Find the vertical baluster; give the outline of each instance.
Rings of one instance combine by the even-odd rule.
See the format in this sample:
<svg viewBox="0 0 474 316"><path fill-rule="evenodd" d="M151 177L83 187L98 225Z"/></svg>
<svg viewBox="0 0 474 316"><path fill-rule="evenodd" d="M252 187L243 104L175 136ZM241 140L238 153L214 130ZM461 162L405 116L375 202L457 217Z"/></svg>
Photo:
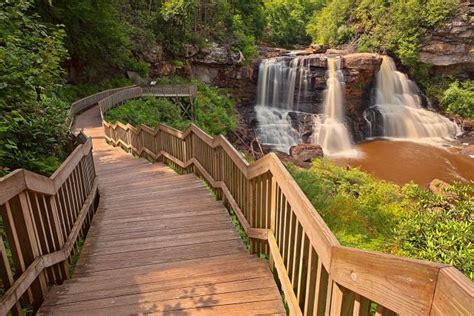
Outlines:
<svg viewBox="0 0 474 316"><path fill-rule="evenodd" d="M314 309L314 304L317 284L316 284L318 265L318 257L311 244L309 244L308 251L308 266L306 280L306 289L305 298L304 315L312 315L316 313L313 313Z"/></svg>
<svg viewBox="0 0 474 316"><path fill-rule="evenodd" d="M40 252L36 237L36 232L33 223L29 206L27 194L23 192L10 200L6 207L8 222L5 226L9 240L16 240L17 244L14 246L18 248L17 255L21 253L22 254L15 259L18 263L17 272L21 273L25 272L26 268L39 256ZM34 310L38 309L46 294L47 290L46 282L44 273L42 272L32 285L30 295L27 295L30 304L33 306Z"/></svg>
<svg viewBox="0 0 474 316"><path fill-rule="evenodd" d="M0 234L0 276L5 292L13 285L14 281L9 261L5 247L3 238ZM15 316L22 314L22 309L18 300L11 310L11 314ZM4 208L3 204L0 208ZM3 214L5 211L0 212Z"/></svg>
<svg viewBox="0 0 474 316"><path fill-rule="evenodd" d="M367 316L369 315L370 307L370 301L367 299L356 293L355 298L354 305L353 316Z"/></svg>

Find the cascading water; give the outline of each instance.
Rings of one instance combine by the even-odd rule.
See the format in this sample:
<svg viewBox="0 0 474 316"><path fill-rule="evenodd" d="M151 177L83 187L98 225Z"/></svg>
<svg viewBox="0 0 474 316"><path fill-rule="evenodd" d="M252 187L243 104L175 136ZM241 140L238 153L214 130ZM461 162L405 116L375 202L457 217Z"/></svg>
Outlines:
<svg viewBox="0 0 474 316"><path fill-rule="evenodd" d="M345 116L343 92L344 78L341 69L341 58L328 58L328 71L327 88L325 92L323 115L315 115L313 118L313 128L312 143L320 145L323 149L325 154L331 156L351 156L356 155L349 132L344 122Z"/></svg>
<svg viewBox="0 0 474 316"><path fill-rule="evenodd" d="M294 112L299 110L299 106L305 103L310 84L309 75L311 59L306 57L282 57L265 60L260 64L259 73L257 103L255 108L258 122L257 133L262 143L269 145L279 151L288 152L290 147L298 143L302 142L299 133L291 124L290 111Z"/></svg>
<svg viewBox="0 0 474 316"><path fill-rule="evenodd" d="M384 55L382 64L376 79L376 104L367 110L364 116L368 121L373 130L378 129L374 131L372 136L379 136L393 138L399 138L415 140L423 140L437 138L454 138L460 131L458 126L447 118L439 114L423 108L418 89L415 83L409 79L406 75L396 70L395 62L389 57Z"/></svg>
<svg viewBox="0 0 474 316"><path fill-rule="evenodd" d="M260 64L259 73L257 103L255 108L258 122L257 133L261 142L270 146L279 151L288 152L290 147L303 142L301 134L297 129L292 126L291 112L294 118L301 114L308 117L313 117L313 135L311 140L315 143L321 145L326 154L334 155L343 153L347 154L352 148L351 138L347 129L344 124L344 113L342 91L344 79L340 66L341 62L340 58L328 60L329 70L324 105L324 114L318 114L317 93L314 88L314 83L311 74L311 66L322 59L310 56L288 56L265 60Z"/></svg>

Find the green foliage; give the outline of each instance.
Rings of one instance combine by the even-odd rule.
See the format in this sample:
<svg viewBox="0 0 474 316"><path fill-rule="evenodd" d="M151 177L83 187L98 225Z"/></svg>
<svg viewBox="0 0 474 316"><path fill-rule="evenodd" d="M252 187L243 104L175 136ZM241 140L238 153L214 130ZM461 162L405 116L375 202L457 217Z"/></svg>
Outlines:
<svg viewBox="0 0 474 316"><path fill-rule="evenodd" d="M219 89L211 87L197 80L190 81L184 78L178 77L161 78L160 84L177 84L192 83L198 85L198 93L194 102L196 123L195 124L211 135L226 134L236 128L236 114L233 100L221 93ZM114 122L118 121L135 125L144 124L154 128L159 122L181 130L185 129L191 122L188 120L183 120L178 106L172 102L166 99L145 98L138 100L133 100L108 112L106 118L110 121Z"/></svg>
<svg viewBox="0 0 474 316"><path fill-rule="evenodd" d="M402 255L449 264L454 266L474 280L474 236L474 182L470 184L455 183L444 190L444 195L437 195L421 189L414 185L410 185L405 188L405 192L416 204L415 210L403 213L398 227L395 231L395 253Z"/></svg>
<svg viewBox="0 0 474 316"><path fill-rule="evenodd" d="M253 58L257 56L257 49L255 43L255 36L246 34L246 28L243 20L240 15L235 15L233 18L233 27L234 31L233 31L238 47L246 58L249 59Z"/></svg>
<svg viewBox="0 0 474 316"><path fill-rule="evenodd" d="M162 98L147 97L147 98L133 100L129 101L124 104L109 111L106 115L106 120L110 122L118 122L127 123L136 126L143 124L153 128L161 123L177 129L185 129L190 123L191 121L183 120L178 106L168 99Z"/></svg>
<svg viewBox="0 0 474 316"><path fill-rule="evenodd" d="M292 0L265 0L265 12L267 16L267 20L268 40L278 45L287 46L297 44L306 45L310 43L311 39L306 32L306 26L310 19L314 11L318 10L324 2L323 0L300 0L296 1Z"/></svg>
<svg viewBox="0 0 474 316"><path fill-rule="evenodd" d="M236 129L237 123L237 116L234 101L229 97L223 94L220 89L209 86L197 80L193 80L192 83L198 85L198 93L195 100L196 120L196 124L206 132L212 135L218 135L222 134L224 135Z"/></svg>
<svg viewBox="0 0 474 316"><path fill-rule="evenodd" d="M57 89L54 93L56 95L61 99L67 102L72 103L80 99L94 94L105 90L132 85L132 83L129 79L122 77L115 77L108 80L106 80L96 83L74 84L68 84L64 85Z"/></svg>
<svg viewBox="0 0 474 316"><path fill-rule="evenodd" d="M440 196L423 189L414 184L409 184L403 187L380 180L357 169L348 170L335 166L332 162L323 159L314 161L310 170L305 171L289 164L288 169L298 184L341 243L347 246L380 251L454 265L473 280L474 269L472 259L474 255L474 183L455 183L446 187L444 195Z"/></svg>
<svg viewBox="0 0 474 316"><path fill-rule="evenodd" d="M352 34L352 30L350 25L346 25L345 23L348 17L349 10L354 1L350 0L336 0L332 1L320 11L316 11L311 22L307 26L307 31L313 38L316 43L333 46L342 43L350 38Z"/></svg>
<svg viewBox="0 0 474 316"><path fill-rule="evenodd" d="M51 175L57 168L66 156L65 147L67 143L69 134L68 109L68 105L57 98L45 98L40 102L34 102L28 105L24 105L20 108L4 113L0 123L0 164L4 169L4 173L19 168L23 168L46 175Z"/></svg>
<svg viewBox="0 0 474 316"><path fill-rule="evenodd" d="M392 231L397 225L398 220L401 214L408 206L397 185L379 180L357 169L346 170L335 165L328 160L313 160L313 165L309 171L299 169L290 165L289 170L303 191L342 244L366 249L388 251L390 244L390 238Z"/></svg>
<svg viewBox="0 0 474 316"><path fill-rule="evenodd" d="M130 41L129 32L126 26L120 19L120 9L124 2L123 0L68 1L52 1L36 0L37 11L45 22L55 24L64 24L67 35L65 43L71 57L67 66L73 68L80 73L83 82L101 80L123 68L130 62L132 45Z"/></svg>
<svg viewBox="0 0 474 316"><path fill-rule="evenodd" d="M418 50L422 36L431 28L446 20L459 6L461 0L428 0L424 1L416 0L396 0L388 2L384 0L331 0L323 10L315 12L314 16L307 29L315 42L323 44L335 45L347 42L351 40L358 40L359 51L378 51L382 52L389 51L396 54L405 65L413 66L417 64Z"/></svg>
<svg viewBox="0 0 474 316"><path fill-rule="evenodd" d="M60 87L62 70L59 62L67 56L62 41L64 37L64 32L61 27L55 26L48 27L38 21L38 15L28 13L32 8L32 1L13 1L0 4L0 171L2 175L18 168L24 168L44 174L49 176L58 167L66 155L65 148L68 138L68 106L57 97L48 97L54 89Z"/></svg>
<svg viewBox="0 0 474 316"><path fill-rule="evenodd" d="M38 22L38 15L28 13L32 6L32 1L13 1L0 3L0 110L13 109L24 103L30 103L41 97L42 93L53 90L61 81L62 70L59 62L67 56L66 51L63 46L64 32L60 26L48 27Z"/></svg>
<svg viewBox="0 0 474 316"><path fill-rule="evenodd" d="M173 76L160 78L159 83L162 84L195 84L198 88L198 92L194 101L196 125L198 126L211 135L224 135L236 129L237 123L237 114L235 108L235 103L231 98L224 94L222 89L210 86L197 79L190 80L182 77Z"/></svg>
<svg viewBox="0 0 474 316"><path fill-rule="evenodd" d="M457 81L452 83L447 90L444 91L441 101L442 106L449 112L454 114L458 114L465 117L474 117L474 81L470 80L461 83Z"/></svg>

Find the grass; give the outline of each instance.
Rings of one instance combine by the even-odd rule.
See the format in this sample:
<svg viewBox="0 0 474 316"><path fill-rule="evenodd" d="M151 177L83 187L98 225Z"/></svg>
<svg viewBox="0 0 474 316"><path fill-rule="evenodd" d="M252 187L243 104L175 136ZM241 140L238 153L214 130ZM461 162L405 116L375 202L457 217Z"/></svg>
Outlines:
<svg viewBox="0 0 474 316"><path fill-rule="evenodd" d="M78 260L79 260L82 249L84 245L84 240L83 238L79 238L77 241L76 246L76 251L74 255L72 257L71 255L70 263L68 267L68 273L70 279L72 277Z"/></svg>

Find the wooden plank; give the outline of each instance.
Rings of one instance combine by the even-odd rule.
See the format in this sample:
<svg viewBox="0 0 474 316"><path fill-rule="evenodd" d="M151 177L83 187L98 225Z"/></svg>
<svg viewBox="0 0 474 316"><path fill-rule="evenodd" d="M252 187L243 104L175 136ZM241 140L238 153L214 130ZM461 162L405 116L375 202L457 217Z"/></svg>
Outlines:
<svg viewBox="0 0 474 316"><path fill-rule="evenodd" d="M388 308L400 314L416 314L425 315L430 313L438 272L444 265L378 253L365 251L344 247L334 247L330 273L332 278L338 283L348 289Z"/></svg>
<svg viewBox="0 0 474 316"><path fill-rule="evenodd" d="M474 284L459 271L453 267L441 268L438 278L431 311L429 315L468 315L474 313Z"/></svg>
<svg viewBox="0 0 474 316"><path fill-rule="evenodd" d="M274 264L285 296L291 315L302 315L299 305L292 286L291 282L288 277L288 273L286 269L283 261L280 255L280 252L277 245L273 235L269 235L268 241L271 254L274 259Z"/></svg>

